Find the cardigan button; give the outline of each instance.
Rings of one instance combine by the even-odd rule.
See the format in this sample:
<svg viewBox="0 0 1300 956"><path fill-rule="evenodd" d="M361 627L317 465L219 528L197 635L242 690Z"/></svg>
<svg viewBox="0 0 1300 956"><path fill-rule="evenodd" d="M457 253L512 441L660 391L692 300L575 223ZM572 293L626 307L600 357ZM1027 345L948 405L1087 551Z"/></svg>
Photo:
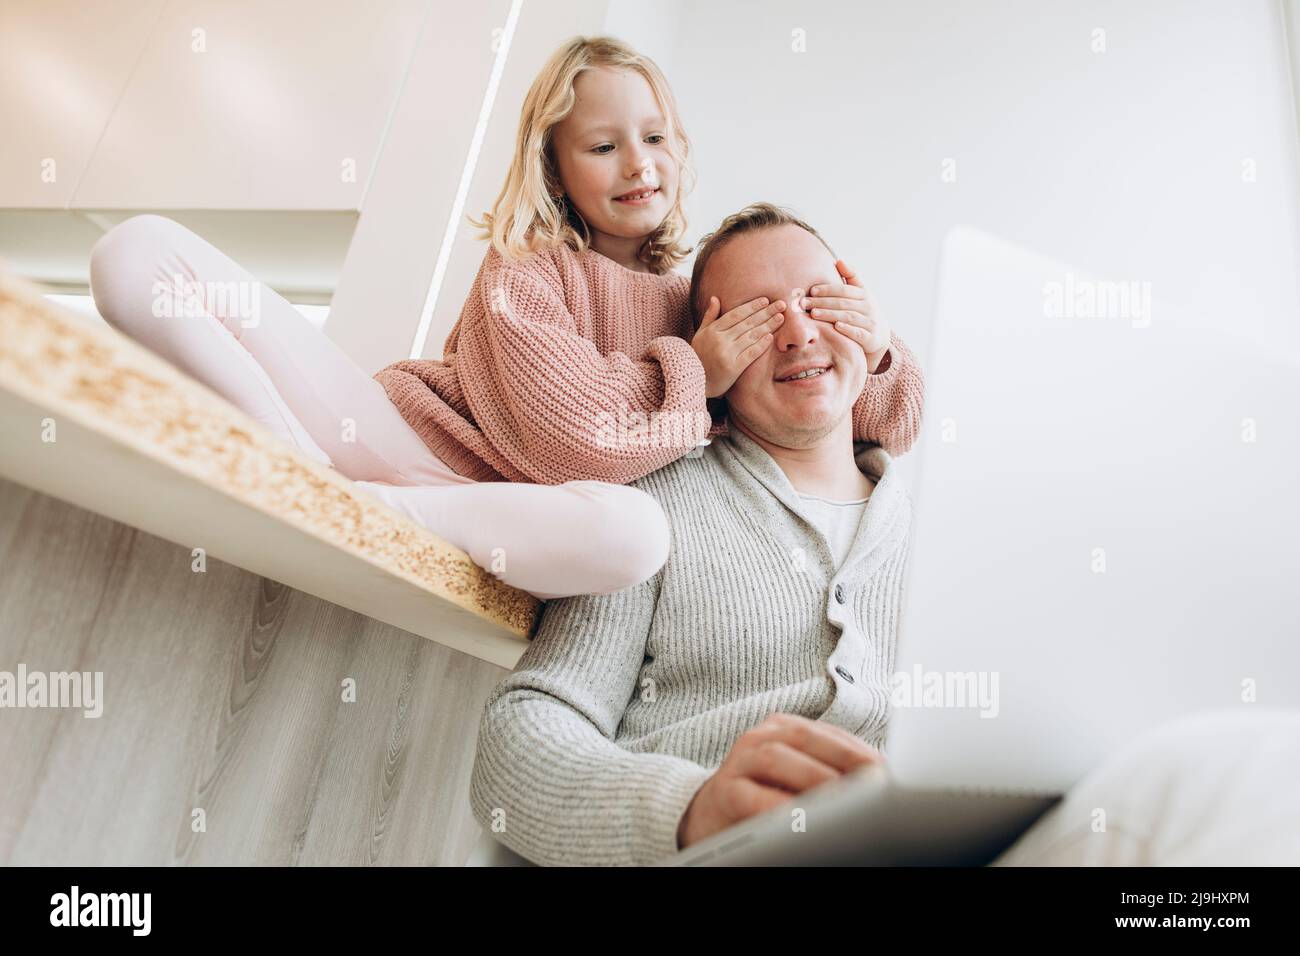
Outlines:
<svg viewBox="0 0 1300 956"><path fill-rule="evenodd" d="M852 674L840 665L837 665L835 669L838 674L850 683L854 683L855 680Z"/></svg>
<svg viewBox="0 0 1300 956"><path fill-rule="evenodd" d="M837 584L834 589L834 593L836 601L841 604L845 604L845 599L844 590L842 584Z"/></svg>

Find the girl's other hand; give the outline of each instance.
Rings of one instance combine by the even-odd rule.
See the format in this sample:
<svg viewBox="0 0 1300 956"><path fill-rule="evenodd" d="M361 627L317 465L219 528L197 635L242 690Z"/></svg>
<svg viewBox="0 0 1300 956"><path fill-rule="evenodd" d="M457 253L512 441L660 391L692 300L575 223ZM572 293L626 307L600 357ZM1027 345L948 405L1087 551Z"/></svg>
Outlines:
<svg viewBox="0 0 1300 956"><path fill-rule="evenodd" d="M867 356L869 373L874 374L887 352L891 342L891 335L888 323L880 317L874 301L858 277L843 260L837 260L835 267L847 284L818 285L809 289L809 296L800 303L813 319L832 323L838 332L852 339L862 347Z"/></svg>
<svg viewBox="0 0 1300 956"><path fill-rule="evenodd" d="M720 302L714 295L691 343L705 370L706 376L706 398L713 398L723 395L750 364L772 344L774 331L783 321L784 299L769 304L766 296L751 300L720 316Z"/></svg>

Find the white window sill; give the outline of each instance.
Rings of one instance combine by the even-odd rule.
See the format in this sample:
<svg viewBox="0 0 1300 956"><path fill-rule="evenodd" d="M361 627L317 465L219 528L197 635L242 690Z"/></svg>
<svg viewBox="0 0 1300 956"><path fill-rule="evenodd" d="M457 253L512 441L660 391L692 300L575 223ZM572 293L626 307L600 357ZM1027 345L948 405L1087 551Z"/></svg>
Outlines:
<svg viewBox="0 0 1300 956"><path fill-rule="evenodd" d="M291 449L217 395L109 327L61 308L26 281L0 274L0 474L9 479L264 576L503 667L512 668L526 647L540 604L534 597L505 585L472 562L466 554L357 489L349 479ZM45 441L51 422L56 440Z"/></svg>

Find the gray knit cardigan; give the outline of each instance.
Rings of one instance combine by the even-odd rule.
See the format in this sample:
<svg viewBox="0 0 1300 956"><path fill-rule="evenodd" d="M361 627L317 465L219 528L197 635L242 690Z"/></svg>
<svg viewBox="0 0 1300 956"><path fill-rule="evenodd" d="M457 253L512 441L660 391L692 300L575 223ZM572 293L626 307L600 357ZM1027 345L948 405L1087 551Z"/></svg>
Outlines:
<svg viewBox="0 0 1300 956"><path fill-rule="evenodd" d="M553 600L546 605L538 630L515 670L491 693L481 720L469 793L474 816L497 840L535 863L546 865L632 865L654 863L677 851L677 824L695 792L721 763L738 737L776 711L832 722L883 750L912 508L891 456L875 445L855 445L857 467L877 480L849 556L837 571L826 539L807 517L797 493L771 455L736 428L696 457L685 457L634 484L659 500L670 520L673 543L668 561L652 579L614 594Z"/></svg>

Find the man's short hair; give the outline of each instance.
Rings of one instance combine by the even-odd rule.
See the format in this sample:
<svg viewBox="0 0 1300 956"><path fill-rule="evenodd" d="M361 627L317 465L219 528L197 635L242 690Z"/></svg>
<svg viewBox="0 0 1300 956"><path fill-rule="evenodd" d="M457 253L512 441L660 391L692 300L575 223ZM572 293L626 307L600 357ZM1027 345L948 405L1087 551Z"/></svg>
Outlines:
<svg viewBox="0 0 1300 956"><path fill-rule="evenodd" d="M707 263L712 255L733 239L742 234L781 225L796 225L818 238L834 258L838 258L817 230L787 209L767 202L757 202L749 205L737 212L726 217L716 229L701 239L693 266L690 288L690 304L692 312L692 330L697 329L709 303L699 301L702 281Z"/></svg>

